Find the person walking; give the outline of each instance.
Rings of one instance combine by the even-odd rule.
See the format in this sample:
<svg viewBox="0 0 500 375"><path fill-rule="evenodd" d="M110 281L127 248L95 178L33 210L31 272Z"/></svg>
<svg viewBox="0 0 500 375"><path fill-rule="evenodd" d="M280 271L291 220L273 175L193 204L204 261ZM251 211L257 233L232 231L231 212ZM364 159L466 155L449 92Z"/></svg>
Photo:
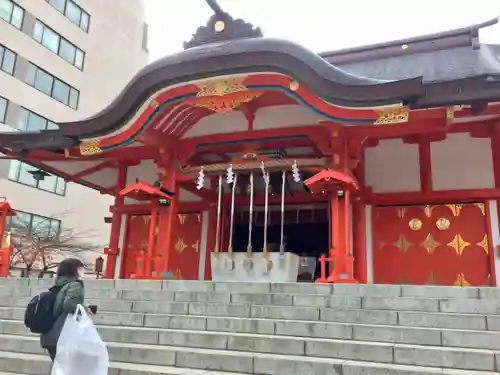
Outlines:
<svg viewBox="0 0 500 375"><path fill-rule="evenodd" d="M51 329L47 333L41 334L40 339L41 347L47 350L53 363L56 356L57 348L57 344L68 314L75 314L78 305L84 306L84 285L82 280L84 271L84 264L79 259L71 258L62 261L58 268L54 285L48 290L57 293L53 307L54 323Z"/></svg>

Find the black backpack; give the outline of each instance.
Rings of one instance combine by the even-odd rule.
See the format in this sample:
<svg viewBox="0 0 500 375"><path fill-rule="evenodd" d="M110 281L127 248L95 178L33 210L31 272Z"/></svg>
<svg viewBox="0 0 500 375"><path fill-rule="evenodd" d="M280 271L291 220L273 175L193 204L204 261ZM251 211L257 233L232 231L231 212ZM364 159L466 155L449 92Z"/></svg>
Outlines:
<svg viewBox="0 0 500 375"><path fill-rule="evenodd" d="M26 327L29 328L32 333L43 334L47 333L52 329L57 317L54 316L54 307L57 295L61 288L52 287L52 288L33 297L27 306L25 312L24 322Z"/></svg>

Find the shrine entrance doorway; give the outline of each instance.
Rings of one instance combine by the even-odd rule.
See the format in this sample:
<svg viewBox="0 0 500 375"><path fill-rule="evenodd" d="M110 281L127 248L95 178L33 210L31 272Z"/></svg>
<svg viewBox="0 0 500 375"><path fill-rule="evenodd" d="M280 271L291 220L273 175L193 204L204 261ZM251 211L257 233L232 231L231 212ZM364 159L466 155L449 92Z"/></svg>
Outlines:
<svg viewBox="0 0 500 375"><path fill-rule="evenodd" d="M283 214L283 233L284 251L295 254L301 257L297 281L312 282L319 274L320 266L318 260L321 255L327 255L329 248L329 226L328 205L322 203L287 206ZM246 252L249 239L249 213L247 209L240 209L235 212L235 229L233 247L233 252ZM267 234L267 247L269 252L279 252L281 241L281 212L279 206L270 206ZM262 252L264 244L264 212L263 207L256 206L253 213L252 246L254 252Z"/></svg>
<svg viewBox="0 0 500 375"><path fill-rule="evenodd" d="M373 251L374 283L386 284L441 285L474 286L488 286L492 284L491 269L491 250L488 236L486 212L484 203L471 203L469 204L459 204L374 207L372 220L373 224Z"/></svg>

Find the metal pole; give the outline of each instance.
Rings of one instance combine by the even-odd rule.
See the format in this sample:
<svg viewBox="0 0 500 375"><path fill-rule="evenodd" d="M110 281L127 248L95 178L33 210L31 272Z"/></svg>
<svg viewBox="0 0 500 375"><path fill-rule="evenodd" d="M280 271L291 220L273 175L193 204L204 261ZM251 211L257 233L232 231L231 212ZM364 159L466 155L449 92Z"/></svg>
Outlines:
<svg viewBox="0 0 500 375"><path fill-rule="evenodd" d="M218 187L218 198L217 213L216 234L215 243L215 247L214 251L216 255L217 257L220 251L220 230L221 212L222 190L222 186L223 176L221 175L219 176Z"/></svg>
<svg viewBox="0 0 500 375"><path fill-rule="evenodd" d="M237 174L235 174L232 189L231 211L230 224L230 234L229 241L228 254L229 258L233 258L233 248L232 244L234 227L234 218L235 194L235 190L237 183Z"/></svg>
<svg viewBox="0 0 500 375"><path fill-rule="evenodd" d="M264 210L265 214L264 223L264 228L263 249L263 257L266 258L268 257L267 239L268 225L268 204L269 184L269 180L270 176L268 172L265 178L265 206Z"/></svg>
<svg viewBox="0 0 500 375"><path fill-rule="evenodd" d="M254 193L254 175L252 171L250 174L250 196L249 217L249 228L247 252L247 257L252 257L252 239L253 219L253 215Z"/></svg>
<svg viewBox="0 0 500 375"><path fill-rule="evenodd" d="M284 246L284 211L285 203L284 205L285 199L285 188L286 174L286 170L283 170L282 175L282 186L281 195L282 193L281 200L281 226L280 251L280 255L283 255L285 251Z"/></svg>

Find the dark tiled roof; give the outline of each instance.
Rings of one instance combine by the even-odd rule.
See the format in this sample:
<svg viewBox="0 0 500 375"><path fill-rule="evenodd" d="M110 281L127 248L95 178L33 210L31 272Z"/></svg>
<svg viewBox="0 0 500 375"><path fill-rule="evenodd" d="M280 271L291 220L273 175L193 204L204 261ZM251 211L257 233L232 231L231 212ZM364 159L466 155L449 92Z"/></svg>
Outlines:
<svg viewBox="0 0 500 375"><path fill-rule="evenodd" d="M436 82L449 81L485 75L496 77L500 74L500 45L479 44L479 29L498 23L496 19L484 23L442 33L427 35L385 43L324 53L320 55L334 65L352 74L376 79L395 80L406 79L412 77L423 77L424 82Z"/></svg>

